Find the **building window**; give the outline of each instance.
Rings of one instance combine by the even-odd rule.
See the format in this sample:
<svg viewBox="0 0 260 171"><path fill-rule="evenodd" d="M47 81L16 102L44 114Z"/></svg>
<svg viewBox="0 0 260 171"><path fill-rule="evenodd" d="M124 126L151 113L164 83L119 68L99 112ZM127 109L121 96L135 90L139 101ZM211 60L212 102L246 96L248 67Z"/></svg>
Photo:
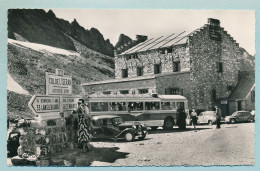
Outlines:
<svg viewBox="0 0 260 171"><path fill-rule="evenodd" d="M111 94L111 91L106 91L102 93L108 95Z"/></svg>
<svg viewBox="0 0 260 171"><path fill-rule="evenodd" d="M155 64L154 67L154 74L158 74L161 73L161 64Z"/></svg>
<svg viewBox="0 0 260 171"><path fill-rule="evenodd" d="M212 92L212 100L216 100L216 90L212 90L211 94Z"/></svg>
<svg viewBox="0 0 260 171"><path fill-rule="evenodd" d="M137 67L137 76L142 76L143 74L143 67Z"/></svg>
<svg viewBox="0 0 260 171"><path fill-rule="evenodd" d="M127 90L122 90L121 89L120 94L129 94L129 91Z"/></svg>
<svg viewBox="0 0 260 171"><path fill-rule="evenodd" d="M233 87L234 86L231 85L227 86L227 90L230 91L234 90L233 89Z"/></svg>
<svg viewBox="0 0 260 171"><path fill-rule="evenodd" d="M122 78L127 78L128 76L128 69L122 69Z"/></svg>
<svg viewBox="0 0 260 171"><path fill-rule="evenodd" d="M252 90L251 93L251 102L254 103L255 103L255 90Z"/></svg>
<svg viewBox="0 0 260 171"><path fill-rule="evenodd" d="M217 62L217 72L218 72L222 73L223 71L223 63L221 62Z"/></svg>
<svg viewBox="0 0 260 171"><path fill-rule="evenodd" d="M177 61L173 62L173 72L177 72L180 71L180 61Z"/></svg>
<svg viewBox="0 0 260 171"><path fill-rule="evenodd" d="M183 95L183 89L175 88L166 88L165 90L165 94L168 95Z"/></svg>
<svg viewBox="0 0 260 171"><path fill-rule="evenodd" d="M147 94L148 93L148 89L140 89L138 90L139 94Z"/></svg>

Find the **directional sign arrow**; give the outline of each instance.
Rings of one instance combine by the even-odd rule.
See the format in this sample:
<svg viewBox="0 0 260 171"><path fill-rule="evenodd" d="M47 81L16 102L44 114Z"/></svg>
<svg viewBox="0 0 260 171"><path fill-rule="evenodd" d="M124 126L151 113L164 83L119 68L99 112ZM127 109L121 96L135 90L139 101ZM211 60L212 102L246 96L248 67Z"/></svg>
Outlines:
<svg viewBox="0 0 260 171"><path fill-rule="evenodd" d="M56 112L60 112L60 96L56 96L40 95L34 95L31 99L28 104L29 107L35 115L37 115L41 113L47 113Z"/></svg>

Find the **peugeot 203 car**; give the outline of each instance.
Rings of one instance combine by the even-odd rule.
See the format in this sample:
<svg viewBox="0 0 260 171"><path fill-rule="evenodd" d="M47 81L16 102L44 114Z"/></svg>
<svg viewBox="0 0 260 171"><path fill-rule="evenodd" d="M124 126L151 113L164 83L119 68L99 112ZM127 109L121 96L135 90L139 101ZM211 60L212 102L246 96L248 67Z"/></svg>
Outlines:
<svg viewBox="0 0 260 171"><path fill-rule="evenodd" d="M255 116L250 113L251 112L245 111L237 111L232 114L233 115L227 116L225 118L225 122L228 123L233 123L231 124L238 122L254 122L255 120Z"/></svg>
<svg viewBox="0 0 260 171"><path fill-rule="evenodd" d="M126 140L127 141L132 141L137 137L141 140L145 138L147 134L146 127L143 125L139 123L135 122L136 123L128 122L124 122L122 118L123 117L111 115L99 115L97 116L93 116L92 118L92 122L95 128L94 129L93 134L93 138L98 138L117 139L122 138Z"/></svg>

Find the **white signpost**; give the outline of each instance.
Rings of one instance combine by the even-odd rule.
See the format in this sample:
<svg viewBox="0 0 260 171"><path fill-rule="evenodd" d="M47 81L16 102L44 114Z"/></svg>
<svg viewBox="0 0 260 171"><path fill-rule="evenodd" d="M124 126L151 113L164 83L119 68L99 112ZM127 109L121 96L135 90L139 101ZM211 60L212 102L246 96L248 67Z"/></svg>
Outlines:
<svg viewBox="0 0 260 171"><path fill-rule="evenodd" d="M82 97L78 95L72 95L71 97L72 89L72 76L64 75L64 71L60 69L56 69L56 73L50 73L46 72L46 94L48 95L34 95L31 99L28 104L29 107L35 115L40 117L48 119L53 118L59 118L62 111L66 115L71 114L72 111L77 109L78 105L77 107L78 100Z"/></svg>
<svg viewBox="0 0 260 171"><path fill-rule="evenodd" d="M60 69L56 69L56 73L52 73L46 72L46 94L49 95L71 95L72 93L72 76L64 75L64 71Z"/></svg>

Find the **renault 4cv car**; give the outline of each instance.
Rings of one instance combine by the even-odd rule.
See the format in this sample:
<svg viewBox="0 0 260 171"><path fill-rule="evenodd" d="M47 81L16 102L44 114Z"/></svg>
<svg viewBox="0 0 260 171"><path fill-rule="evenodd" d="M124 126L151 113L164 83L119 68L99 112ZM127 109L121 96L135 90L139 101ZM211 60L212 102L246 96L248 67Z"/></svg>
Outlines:
<svg viewBox="0 0 260 171"><path fill-rule="evenodd" d="M211 125L216 122L216 112L214 111L206 111L202 112L198 115L197 122L199 124L207 124Z"/></svg>
<svg viewBox="0 0 260 171"><path fill-rule="evenodd" d="M118 139L122 138L126 140L127 141L132 141L137 137L141 140L145 138L147 134L146 128L147 127L139 123L125 122L123 121L122 117L118 116L110 115L99 115L97 116L93 116L92 118L92 122L95 127L93 131L93 138L99 138L114 139Z"/></svg>
<svg viewBox="0 0 260 171"><path fill-rule="evenodd" d="M250 113L251 112L245 111L237 111L232 114L233 115L227 116L225 117L225 121L226 123L230 123L232 124L238 122L254 122L255 120L255 116Z"/></svg>

